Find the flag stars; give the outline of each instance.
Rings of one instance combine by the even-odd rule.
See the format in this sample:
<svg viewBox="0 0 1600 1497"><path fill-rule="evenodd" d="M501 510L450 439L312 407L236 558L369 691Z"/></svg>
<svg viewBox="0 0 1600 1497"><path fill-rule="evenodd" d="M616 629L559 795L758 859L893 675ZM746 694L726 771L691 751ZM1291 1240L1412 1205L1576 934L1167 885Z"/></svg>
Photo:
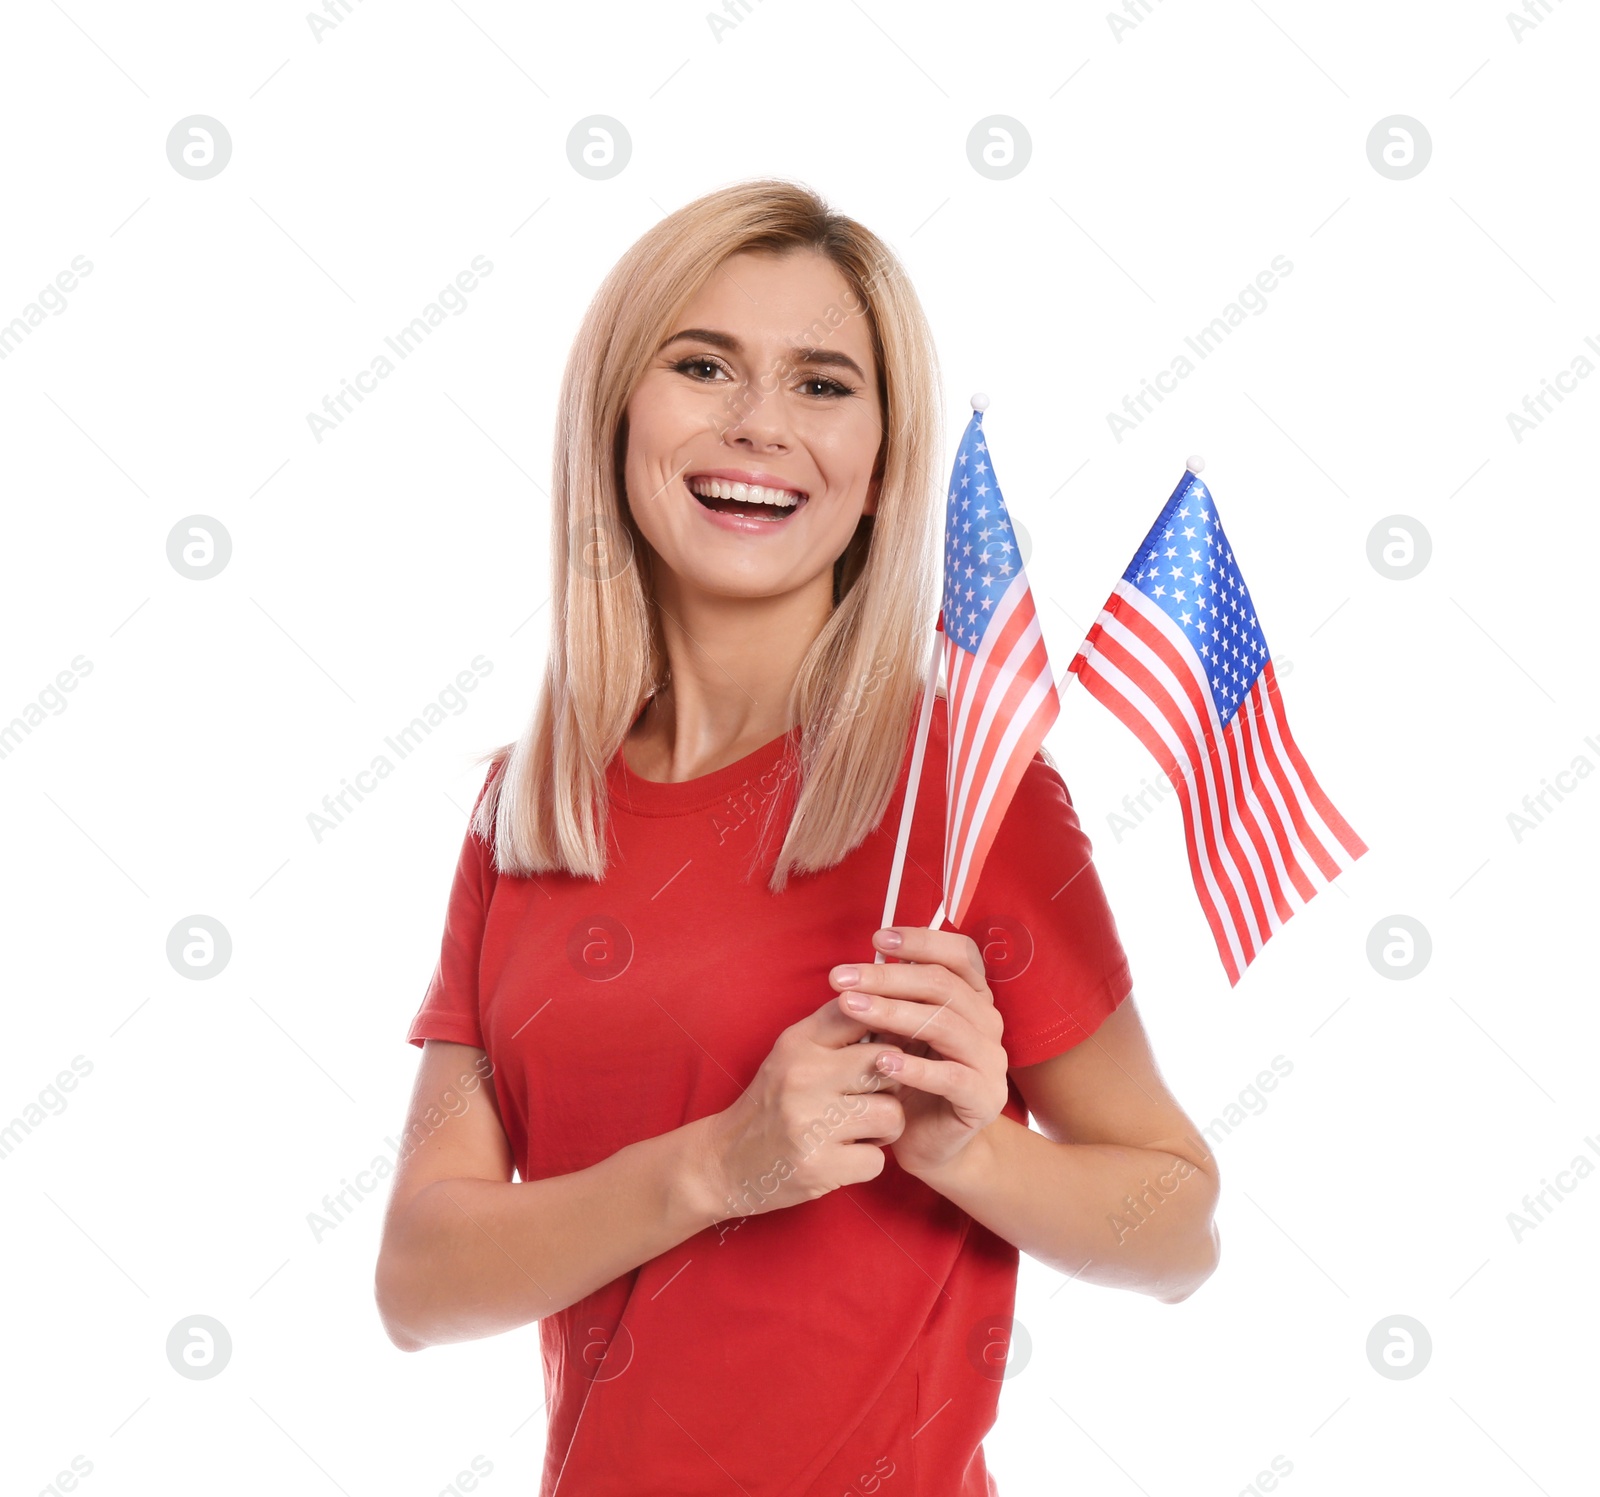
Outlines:
<svg viewBox="0 0 1600 1497"><path fill-rule="evenodd" d="M1226 723L1236 705L1247 697L1265 661L1271 658L1232 550L1204 488L1192 483L1186 491L1188 501L1160 515L1124 577L1178 626L1201 660L1214 667L1211 679L1219 715Z"/></svg>

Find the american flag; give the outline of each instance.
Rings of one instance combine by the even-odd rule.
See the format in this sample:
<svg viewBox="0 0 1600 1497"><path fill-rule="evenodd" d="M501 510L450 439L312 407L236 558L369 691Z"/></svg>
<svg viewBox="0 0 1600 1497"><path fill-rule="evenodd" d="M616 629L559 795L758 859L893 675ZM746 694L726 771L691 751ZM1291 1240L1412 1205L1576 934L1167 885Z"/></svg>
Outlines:
<svg viewBox="0 0 1600 1497"><path fill-rule="evenodd" d="M1315 892L1313 873L1328 881L1368 850L1318 784L1293 738L1258 615L1208 488L1194 472L1185 472L1068 668L1147 746L1180 796L1193 883L1232 986L1270 938Z"/></svg>
<svg viewBox="0 0 1600 1497"><path fill-rule="evenodd" d="M953 470L946 510L943 597L937 628L943 635L949 730L948 744L944 887L946 918L957 927L964 921L984 861L1016 786L1059 713L1059 700L1021 558L985 440L981 409L975 409L963 436Z"/></svg>

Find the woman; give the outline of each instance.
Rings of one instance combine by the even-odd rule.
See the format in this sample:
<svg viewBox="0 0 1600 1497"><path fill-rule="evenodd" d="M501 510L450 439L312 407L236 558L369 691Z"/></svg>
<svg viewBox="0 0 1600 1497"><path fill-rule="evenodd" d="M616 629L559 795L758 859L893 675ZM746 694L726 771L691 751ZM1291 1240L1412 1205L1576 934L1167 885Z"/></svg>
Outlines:
<svg viewBox="0 0 1600 1497"><path fill-rule="evenodd" d="M1064 783L1041 754L1022 777L961 930L925 930L941 899L945 713L934 712L895 928L873 934L888 882L930 635L943 505L934 352L917 298L885 245L796 184L756 180L713 193L666 217L625 255L597 294L577 337L563 385L555 461L553 637L544 689L524 737L493 755L456 871L439 964L408 1037L423 1053L377 1270L378 1307L393 1343L409 1351L539 1322L549 1422L542 1495L895 1492L915 1497L994 1493L981 1450L1006 1370L1019 1248L1074 1276L1181 1301L1216 1267L1216 1166L1157 1072L1130 994L1129 969Z"/></svg>

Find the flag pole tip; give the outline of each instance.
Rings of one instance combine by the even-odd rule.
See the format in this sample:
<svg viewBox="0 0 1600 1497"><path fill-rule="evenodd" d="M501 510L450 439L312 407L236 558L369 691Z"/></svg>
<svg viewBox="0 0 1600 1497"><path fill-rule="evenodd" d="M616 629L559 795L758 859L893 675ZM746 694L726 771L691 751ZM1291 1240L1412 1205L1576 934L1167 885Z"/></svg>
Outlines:
<svg viewBox="0 0 1600 1497"><path fill-rule="evenodd" d="M1186 466L1187 470L1197 474L1201 473L1204 468L1204 458L1197 454L1189 456L1186 462Z"/></svg>
<svg viewBox="0 0 1600 1497"><path fill-rule="evenodd" d="M989 402L989 398L985 393L975 393L971 396L970 403L973 409L980 412L984 411L988 408Z"/></svg>

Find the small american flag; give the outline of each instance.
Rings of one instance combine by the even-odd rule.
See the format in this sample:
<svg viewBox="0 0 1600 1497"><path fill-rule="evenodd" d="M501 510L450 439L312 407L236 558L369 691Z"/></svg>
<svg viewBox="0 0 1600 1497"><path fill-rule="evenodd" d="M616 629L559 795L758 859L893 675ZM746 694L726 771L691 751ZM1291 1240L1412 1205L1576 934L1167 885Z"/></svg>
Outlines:
<svg viewBox="0 0 1600 1497"><path fill-rule="evenodd" d="M1181 479L1068 667L1149 749L1179 795L1194 886L1232 986L1280 926L1317 893L1311 874L1329 881L1368 849L1321 789L1292 737L1268 647L1252 600L1206 484L1191 470Z"/></svg>
<svg viewBox="0 0 1600 1497"><path fill-rule="evenodd" d="M946 511L943 597L936 629L943 634L949 732L948 745L944 886L946 918L957 927L964 921L984 861L1016 787L1059 712L1059 700L1021 558L985 440L981 409L975 409L963 436L953 470Z"/></svg>

